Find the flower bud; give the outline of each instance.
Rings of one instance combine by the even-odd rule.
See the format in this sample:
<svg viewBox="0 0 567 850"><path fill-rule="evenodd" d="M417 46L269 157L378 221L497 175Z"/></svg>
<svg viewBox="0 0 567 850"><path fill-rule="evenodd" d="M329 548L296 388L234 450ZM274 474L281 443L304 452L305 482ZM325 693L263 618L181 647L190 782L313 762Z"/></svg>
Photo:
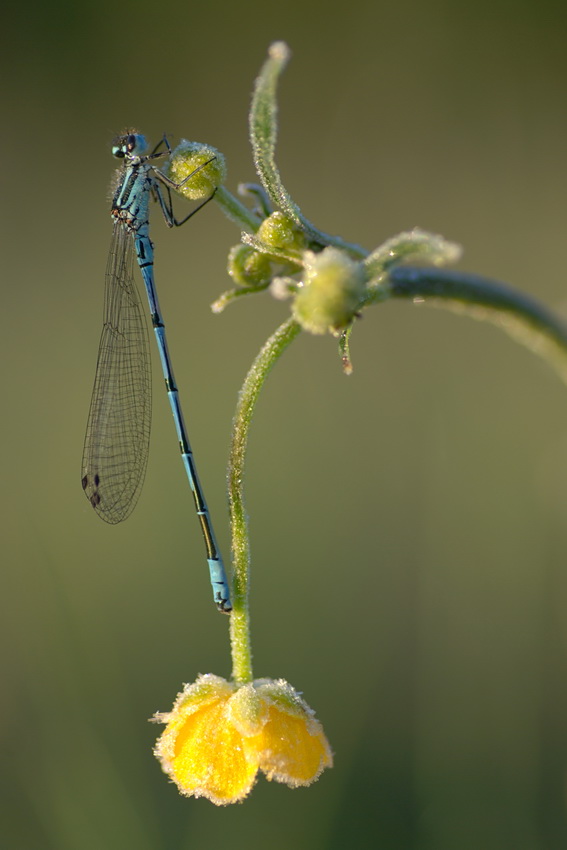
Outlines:
<svg viewBox="0 0 567 850"><path fill-rule="evenodd" d="M182 140L171 154L168 166L164 171L168 177L177 184L184 184L177 189L180 193L190 200L202 200L210 197L216 188L223 183L226 178L226 162L223 154L212 146L186 140Z"/></svg>
<svg viewBox="0 0 567 850"><path fill-rule="evenodd" d="M290 218L280 211L275 211L262 222L256 234L257 238L267 246L284 251L289 250L296 251L303 250L304 246L304 237L302 232Z"/></svg>
<svg viewBox="0 0 567 850"><path fill-rule="evenodd" d="M271 262L268 256L255 250L249 245L239 244L232 247L229 253L227 267L228 272L237 285L245 287L256 287L268 282L271 275Z"/></svg>
<svg viewBox="0 0 567 850"><path fill-rule="evenodd" d="M349 325L362 305L366 291L364 270L361 264L353 260L345 252L333 247L328 247L318 254L309 251L304 253L304 263L305 273L302 287L294 300L293 313L296 320L308 331L315 334L322 334L328 332L335 334Z"/></svg>

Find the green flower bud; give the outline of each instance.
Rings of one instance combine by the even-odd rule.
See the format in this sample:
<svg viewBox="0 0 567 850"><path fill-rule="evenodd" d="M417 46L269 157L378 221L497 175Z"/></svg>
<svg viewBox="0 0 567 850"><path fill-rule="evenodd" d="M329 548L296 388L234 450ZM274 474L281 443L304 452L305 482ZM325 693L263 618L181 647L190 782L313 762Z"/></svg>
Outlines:
<svg viewBox="0 0 567 850"><path fill-rule="evenodd" d="M267 217L261 224L256 235L257 239L262 242L267 246L282 250L303 250L305 245L303 233L299 230L297 226L290 218L280 211L276 211Z"/></svg>
<svg viewBox="0 0 567 850"><path fill-rule="evenodd" d="M168 166L165 172L169 178L178 184L187 181L177 190L189 200L202 200L211 196L215 189L223 183L226 178L226 162L223 154L212 146L186 140L182 140L171 154Z"/></svg>
<svg viewBox="0 0 567 850"><path fill-rule="evenodd" d="M230 249L227 266L228 272L237 285L245 287L256 287L268 282L271 276L271 263L268 256L257 251L247 245L239 244Z"/></svg>
<svg viewBox="0 0 567 850"><path fill-rule="evenodd" d="M305 330L315 334L332 333L336 335L351 323L362 303L366 294L365 275L362 265L337 248L327 247L321 253L305 252L304 257L305 274L302 287L294 300L293 313L295 318Z"/></svg>

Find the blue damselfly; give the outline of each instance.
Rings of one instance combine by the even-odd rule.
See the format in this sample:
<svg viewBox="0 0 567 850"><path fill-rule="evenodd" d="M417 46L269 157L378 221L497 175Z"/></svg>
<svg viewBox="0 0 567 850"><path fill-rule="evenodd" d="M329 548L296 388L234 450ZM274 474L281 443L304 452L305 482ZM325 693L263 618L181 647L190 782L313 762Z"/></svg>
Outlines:
<svg viewBox="0 0 567 850"><path fill-rule="evenodd" d="M82 469L82 485L87 497L99 516L113 525L127 518L135 506L143 484L148 459L151 416L151 373L147 325L134 280L134 256L137 260L143 278L167 391L174 419L183 461L192 491L205 543L214 599L220 611L229 612L231 608L229 587L222 559L216 541L203 491L200 484L182 413L155 286L153 267L153 245L149 236L149 196L158 202L168 227L179 226L189 219L209 198L179 222L173 214L171 190L180 188L201 166L180 184L174 183L154 165L156 160L170 154L167 138L149 155L145 154L147 147L145 137L134 131L127 131L113 141L112 154L123 161L111 209L114 226L106 273L104 319L95 379L85 438ZM163 142L168 151L157 152Z"/></svg>

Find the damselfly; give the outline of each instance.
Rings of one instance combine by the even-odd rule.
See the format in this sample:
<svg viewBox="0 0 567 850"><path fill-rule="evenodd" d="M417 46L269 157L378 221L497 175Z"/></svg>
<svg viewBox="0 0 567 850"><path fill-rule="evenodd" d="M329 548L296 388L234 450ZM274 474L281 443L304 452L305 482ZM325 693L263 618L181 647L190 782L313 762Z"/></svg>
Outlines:
<svg viewBox="0 0 567 850"><path fill-rule="evenodd" d="M145 286L167 391L174 419L183 461L192 491L204 538L214 598L220 611L231 611L230 593L224 566L216 541L203 491L200 484L182 413L156 291L153 270L153 245L149 237L149 196L158 202L168 227L179 226L189 219L200 207L179 222L173 214L171 189L178 189L204 166L200 166L180 184L175 183L153 165L156 159L169 155L171 149L164 137L167 151L157 152L160 145L149 155L144 154L147 148L145 137L134 131L128 131L113 141L112 154L123 161L111 209L114 226L106 273L104 320L83 452L82 485L87 497L99 516L113 525L127 518L135 506L142 487L148 459L151 416L151 372L147 327L134 280L134 254L140 268Z"/></svg>

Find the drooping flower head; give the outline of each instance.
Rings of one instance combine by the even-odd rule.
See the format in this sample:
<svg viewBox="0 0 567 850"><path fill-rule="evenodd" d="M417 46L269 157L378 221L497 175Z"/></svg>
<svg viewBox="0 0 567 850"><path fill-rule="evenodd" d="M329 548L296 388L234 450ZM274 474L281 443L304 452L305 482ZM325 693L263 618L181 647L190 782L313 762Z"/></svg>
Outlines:
<svg viewBox="0 0 567 850"><path fill-rule="evenodd" d="M171 712L155 714L154 721L167 724L155 747L155 755L160 760L163 769L177 785L180 792L187 796L204 796L217 805L225 805L243 800L253 787L259 772L263 772L267 778L295 787L312 784L325 768L332 766L332 754L321 724L316 720L314 713L296 691L284 680L260 679L246 685L238 686L212 674L199 676L195 683L186 686L178 696Z"/></svg>

